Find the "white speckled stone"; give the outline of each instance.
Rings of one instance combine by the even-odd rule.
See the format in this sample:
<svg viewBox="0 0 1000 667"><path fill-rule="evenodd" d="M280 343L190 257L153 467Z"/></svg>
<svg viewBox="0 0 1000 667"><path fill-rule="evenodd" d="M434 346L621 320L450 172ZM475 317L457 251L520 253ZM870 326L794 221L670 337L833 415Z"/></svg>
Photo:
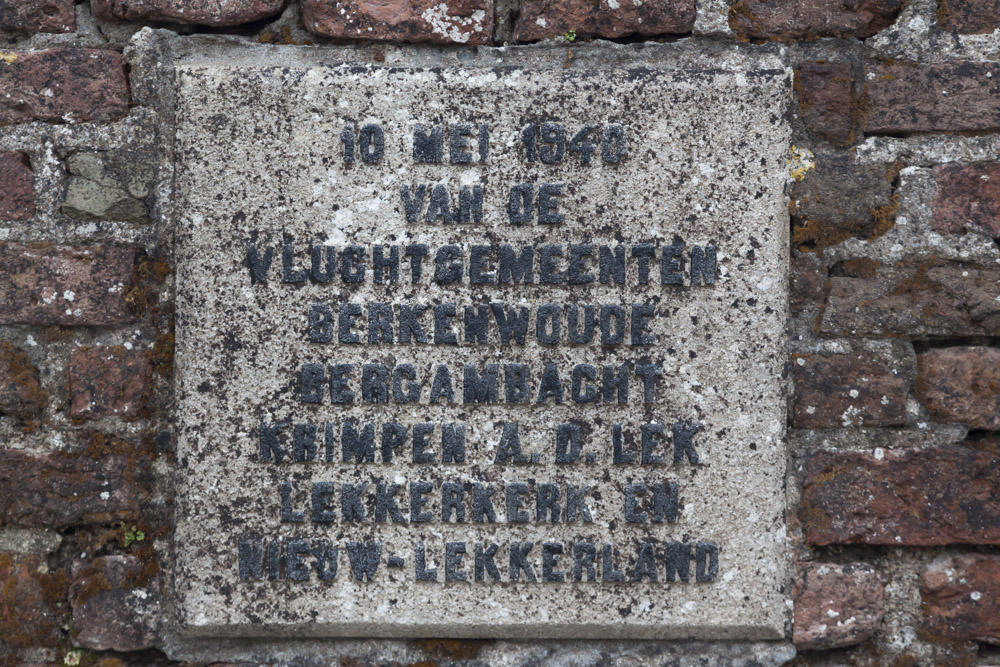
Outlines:
<svg viewBox="0 0 1000 667"><path fill-rule="evenodd" d="M177 359L178 494L175 585L180 618L189 634L212 636L385 636L781 639L786 617L784 336L788 231L785 195L790 71L771 60L727 54L711 59L670 59L669 52L615 50L602 69L585 46L571 63L563 50L491 51L460 65L446 57L438 67L389 56L387 63L346 62L355 52L330 49L242 53L237 47L179 59L176 66ZM719 271L714 286L661 287L656 263L650 285L637 285L636 261L630 258L626 285L436 285L430 256L420 285L411 284L405 257L397 285L283 284L279 246L266 283L252 284L245 260L247 239L279 244L284 234L295 241L297 268L307 267L307 243L444 245L576 243L669 245L676 234L692 245L718 244ZM415 465L401 448L392 463L342 463L338 436L333 462L261 463L257 434L261 421L315 423L331 422L347 421L466 423L467 462L442 465L437 435L430 442L439 462ZM536 307L542 303L655 304L655 346L541 345L530 327L526 345L468 345L461 339L462 306L490 302ZM459 345L309 343L305 334L310 304L456 302ZM433 522L409 524L281 523L279 482L292 481L295 509L308 511L309 482L367 483L371 503L375 479L434 482L428 505ZM297 386L303 363L413 363L424 381L421 404L345 405L302 403ZM572 580L572 544L584 540L615 545L627 577L639 541L654 542L659 582L507 582L507 546L513 541L534 541L529 557L541 579L541 542L562 542L567 550L556 567ZM517 136L526 121L559 120L573 133L584 124L622 123L630 139L629 157L619 165L583 164L572 154L559 165L525 164ZM341 550L334 581L242 581L238 571L238 541L248 536L329 541ZM533 392L545 361L560 364L567 398L562 405L462 405L462 365L523 362L534 371ZM594 523L506 523L503 496L505 485L516 481L594 486L587 499ZM627 405L571 402L569 374L575 363L613 364L647 358L664 365L653 404L643 404L640 378L633 377ZM441 181L451 187L480 182L486 191L483 224L406 223L399 186ZM490 154L487 164L414 165L410 142L414 124L489 122ZM638 452L640 423L686 421L704 425L694 440L701 462L673 464L670 443L657 447L663 465L612 465L611 424L624 423L630 450ZM526 181L564 183L562 225L510 225L506 213L508 187ZM493 483L498 523L440 523L440 481ZM679 483L682 508L675 524L627 523L622 512L627 484ZM664 582L664 544L671 541L710 542L719 545L719 568L712 582L686 582ZM386 133L384 161L345 168L339 135L346 123L381 123ZM554 433L558 423L581 423L594 463L555 464ZM525 451L540 454L535 465L494 465L500 423L518 421ZM372 583L351 579L346 542L382 541L381 565ZM472 582L474 543L496 541L502 583ZM428 406L431 366L451 366L457 403ZM445 542L468 543L462 566L470 581L443 582ZM424 542L438 582L415 581L415 543ZM387 568L390 553L403 558L403 568ZM534 495L524 503L534 519ZM397 501L406 514L405 486ZM360 394L359 370L351 387Z"/></svg>

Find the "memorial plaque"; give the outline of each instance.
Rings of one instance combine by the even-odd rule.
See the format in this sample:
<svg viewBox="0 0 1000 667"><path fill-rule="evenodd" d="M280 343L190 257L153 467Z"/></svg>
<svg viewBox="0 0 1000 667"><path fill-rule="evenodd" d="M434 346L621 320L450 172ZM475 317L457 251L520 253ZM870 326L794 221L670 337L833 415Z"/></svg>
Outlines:
<svg viewBox="0 0 1000 667"><path fill-rule="evenodd" d="M213 635L714 638L781 638L786 614L783 379L787 252L786 177L790 73L772 61L734 55L671 65L669 52L619 50L615 67L587 67L585 50L488 52L459 62L350 62L354 50L298 53L292 65L224 52L181 58L176 66L178 528L175 581L181 618L191 633Z"/></svg>

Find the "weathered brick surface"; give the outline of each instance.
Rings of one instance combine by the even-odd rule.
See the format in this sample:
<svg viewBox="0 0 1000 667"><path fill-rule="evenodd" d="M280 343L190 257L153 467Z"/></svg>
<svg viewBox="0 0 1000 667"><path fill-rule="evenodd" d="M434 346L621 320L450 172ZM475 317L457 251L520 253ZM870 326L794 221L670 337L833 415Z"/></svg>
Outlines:
<svg viewBox="0 0 1000 667"><path fill-rule="evenodd" d="M790 308L793 313L801 312L811 305L821 305L825 297L825 285L827 277L827 272L815 254L793 254L790 260L789 279Z"/></svg>
<svg viewBox="0 0 1000 667"><path fill-rule="evenodd" d="M862 101L863 117L862 125L866 133L891 133L957 131L974 131L979 132L1000 129L1000 63L984 62L952 62L950 63L874 65L867 70L865 90Z"/></svg>
<svg viewBox="0 0 1000 667"><path fill-rule="evenodd" d="M867 354L851 353L843 355L800 355L793 358L793 379L795 384L792 425L797 428L837 428L851 426L889 426L905 424L905 383L897 377L885 363Z"/></svg>
<svg viewBox="0 0 1000 667"><path fill-rule="evenodd" d="M50 572L41 556L0 552L0 642L16 647L53 646L58 644L60 637L59 627L61 619L58 613L58 602L66 599L66 583L62 571Z"/></svg>
<svg viewBox="0 0 1000 667"><path fill-rule="evenodd" d="M8 341L0 341L0 414L13 416L30 423L36 422L44 408L47 395L41 390L38 370L28 357L26 353Z"/></svg>
<svg viewBox="0 0 1000 667"><path fill-rule="evenodd" d="M69 364L70 416L74 418L96 418L110 416L118 416L127 419L140 417L147 402L151 376L151 366L144 352L136 349L128 350L122 346L95 346L88 348L77 348L72 351Z"/></svg>
<svg viewBox="0 0 1000 667"><path fill-rule="evenodd" d="M831 649L857 644L872 636L878 630L883 614L884 587L879 573L870 565L863 563L852 563L845 565L809 562L800 564L799 573L793 585L794 620L793 625L793 641L799 650Z"/></svg>
<svg viewBox="0 0 1000 667"><path fill-rule="evenodd" d="M0 125L29 122L36 120L55 122L109 121L123 117L128 111L129 97L124 63L120 54L113 51L92 49L57 48L43 51L29 52L6 52L0 60L0 88L4 93L0 98Z"/></svg>
<svg viewBox="0 0 1000 667"><path fill-rule="evenodd" d="M930 261L922 263L906 262L890 266L879 265L869 277L838 276L830 278L830 291L820 323L820 331L826 334L872 336L909 336L916 337L937 336L996 335L1000 330L1000 271L941 261Z"/></svg>
<svg viewBox="0 0 1000 667"><path fill-rule="evenodd" d="M829 2L825 0L796 0L777 2L770 0L738 0L730 8L730 25L739 37L746 39L777 40L782 41L823 37L850 37L863 38L870 37L894 22L902 6L901 0L863 0L851 3Z"/></svg>
<svg viewBox="0 0 1000 667"><path fill-rule="evenodd" d="M281 12L288 5L288 0L92 0L93 13L99 19L111 21L117 20L130 21L166 21L175 23L194 24L220 27L236 25L268 18Z"/></svg>
<svg viewBox="0 0 1000 667"><path fill-rule="evenodd" d="M303 23L308 30L316 34L329 37L409 42L452 43L472 45L490 44L492 35L494 11L492 0L455 0L445 3L434 0L391 1L355 0L302 0Z"/></svg>
<svg viewBox="0 0 1000 667"><path fill-rule="evenodd" d="M577 36L586 37L617 38L632 34L648 36L662 34L675 34L690 33L695 19L695 4L693 0L681 0L669 2L638 2L634 0L608 1L571 0L555 3L544 0L524 0L521 4L519 16L515 24L513 35L516 41L530 41L563 35L572 30Z"/></svg>
<svg viewBox="0 0 1000 667"><path fill-rule="evenodd" d="M24 221L31 218L35 211L35 199L34 178L27 156L17 151L0 151L0 220Z"/></svg>
<svg viewBox="0 0 1000 667"><path fill-rule="evenodd" d="M793 221L793 243L802 250L821 250L853 237L869 240L882 235L894 225L896 205L892 189L892 170L883 164L857 165L847 155L820 155L815 167L793 186L790 209Z"/></svg>
<svg viewBox="0 0 1000 667"><path fill-rule="evenodd" d="M77 325L105 325L135 321L134 267L137 252L130 248L96 245L77 247L33 245L14 243L0 243L0 324Z"/></svg>
<svg viewBox="0 0 1000 667"><path fill-rule="evenodd" d="M75 4L73 0L0 0L0 30L28 32L62 33L73 32L76 26L75 17Z"/></svg>
<svg viewBox="0 0 1000 667"><path fill-rule="evenodd" d="M156 640L161 608L160 582L155 569L132 555L114 555L97 558L91 563L77 563L74 567L74 582L70 589L70 600L73 610L74 629L78 632L74 640L77 645L94 650L136 651L152 648Z"/></svg>
<svg viewBox="0 0 1000 667"><path fill-rule="evenodd" d="M969 34L980 34L992 32L1000 26L1000 0L938 0L938 15L939 23L943 29L954 32Z"/></svg>
<svg viewBox="0 0 1000 667"><path fill-rule="evenodd" d="M964 346L930 350L917 356L919 372L916 381L917 395L928 411L937 421L962 422L973 429L1000 430L1000 350L987 347L968 347Z"/></svg>
<svg viewBox="0 0 1000 667"><path fill-rule="evenodd" d="M126 452L57 453L46 455L35 455L19 450L0 450L0 488L5 490L0 496L0 525L61 527L138 518L144 497L146 479L144 469Z"/></svg>
<svg viewBox="0 0 1000 667"><path fill-rule="evenodd" d="M1000 163L990 163L967 165L945 165L934 168L936 188L933 206L932 224L938 230L947 233L971 231L982 233L995 238L1000 236Z"/></svg>
<svg viewBox="0 0 1000 667"><path fill-rule="evenodd" d="M921 584L925 629L936 635L953 639L978 641L996 644L1000 642L1000 556L981 554L965 554L942 557L934 561L922 575Z"/></svg>
<svg viewBox="0 0 1000 667"><path fill-rule="evenodd" d="M850 63L823 62L806 62L795 73L795 87L798 98L798 112L806 126L813 134L839 145L846 145L852 140L853 68Z"/></svg>
<svg viewBox="0 0 1000 667"><path fill-rule="evenodd" d="M871 544L925 546L965 543L972 544L1000 544L1000 461L996 454L959 445L949 445L922 449L884 452L818 451L811 455L805 465L802 497L799 514L807 542L813 545L866 543Z"/></svg>

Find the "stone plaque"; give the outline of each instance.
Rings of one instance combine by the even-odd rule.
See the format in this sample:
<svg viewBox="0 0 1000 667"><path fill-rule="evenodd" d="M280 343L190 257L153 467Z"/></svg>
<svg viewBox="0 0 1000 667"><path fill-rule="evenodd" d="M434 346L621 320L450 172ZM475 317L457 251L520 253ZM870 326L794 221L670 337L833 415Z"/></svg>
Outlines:
<svg viewBox="0 0 1000 667"><path fill-rule="evenodd" d="M730 53L709 62L671 63L670 52L617 50L614 68L589 66L586 48L575 52L524 49L427 64L393 51L385 63L349 61L358 52L327 50L267 61L223 52L178 60L176 140L178 512L176 587L181 618L192 633L237 635L714 638L780 638L786 614L785 586L783 337L786 313L788 70Z"/></svg>

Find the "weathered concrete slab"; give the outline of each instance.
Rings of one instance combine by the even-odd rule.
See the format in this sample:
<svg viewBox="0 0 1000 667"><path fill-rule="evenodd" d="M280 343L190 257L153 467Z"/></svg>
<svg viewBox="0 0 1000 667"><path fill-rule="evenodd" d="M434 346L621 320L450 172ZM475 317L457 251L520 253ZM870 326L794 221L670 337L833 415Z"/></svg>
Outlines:
<svg viewBox="0 0 1000 667"><path fill-rule="evenodd" d="M774 62L729 57L672 64L653 49L617 52L615 69L576 69L563 51L493 51L462 64L346 61L354 51L300 50L280 59L223 49L178 60L176 145L178 510L176 586L180 618L192 635L694 638L780 639L787 611L783 479L785 468L783 383L787 218L784 195L789 73Z"/></svg>

